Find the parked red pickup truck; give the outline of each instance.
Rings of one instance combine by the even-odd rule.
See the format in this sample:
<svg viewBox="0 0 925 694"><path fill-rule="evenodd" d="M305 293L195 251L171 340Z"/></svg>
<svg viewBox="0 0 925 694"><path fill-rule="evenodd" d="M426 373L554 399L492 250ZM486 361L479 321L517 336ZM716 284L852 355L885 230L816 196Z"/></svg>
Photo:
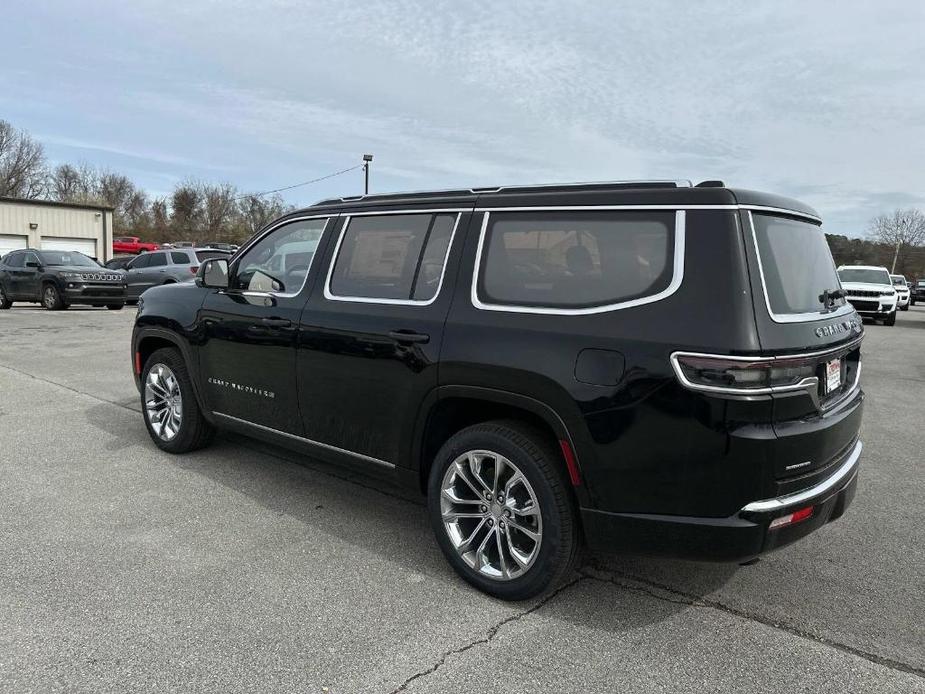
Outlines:
<svg viewBox="0 0 925 694"><path fill-rule="evenodd" d="M139 237L132 236L114 238L112 246L114 254L136 254L157 250L161 247L156 243L142 242Z"/></svg>

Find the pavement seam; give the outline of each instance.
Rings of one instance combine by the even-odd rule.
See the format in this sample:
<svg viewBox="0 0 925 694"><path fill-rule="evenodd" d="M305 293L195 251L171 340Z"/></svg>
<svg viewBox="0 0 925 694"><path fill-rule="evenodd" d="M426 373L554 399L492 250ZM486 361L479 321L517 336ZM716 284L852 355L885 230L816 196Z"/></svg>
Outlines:
<svg viewBox="0 0 925 694"><path fill-rule="evenodd" d="M580 573L584 578L615 585L623 589L644 594L659 600L681 605L720 611L747 620L756 622L782 632L805 639L866 660L873 663L890 669L925 678L925 669L876 654L813 634L793 626L750 613L715 600L682 591L667 585L628 574L617 574L625 580L620 580L611 572L603 572L604 576L593 575L581 569ZM643 585L635 585L624 581L632 581Z"/></svg>
<svg viewBox="0 0 925 694"><path fill-rule="evenodd" d="M140 410L121 403L103 398L72 387L62 383L37 376L28 372L6 365L0 365L1 368L32 379L48 384L60 387L74 393L86 396L101 402L113 405L135 413L140 413Z"/></svg>
<svg viewBox="0 0 925 694"><path fill-rule="evenodd" d="M498 633L502 627L532 614L546 605L566 590L574 586L583 580L591 577L581 574L575 578L547 595L527 610L504 618L489 628L485 636L477 638L462 646L444 652L433 665L410 676L399 686L388 693L397 694L404 691L412 682L429 676L441 668L450 656L463 653L477 646L490 643Z"/></svg>

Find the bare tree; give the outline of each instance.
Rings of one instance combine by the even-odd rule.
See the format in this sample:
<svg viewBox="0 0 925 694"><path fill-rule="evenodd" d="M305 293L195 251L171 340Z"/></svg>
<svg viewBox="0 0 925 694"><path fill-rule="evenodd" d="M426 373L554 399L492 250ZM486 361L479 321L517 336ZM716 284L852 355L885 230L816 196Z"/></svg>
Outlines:
<svg viewBox="0 0 925 694"><path fill-rule="evenodd" d="M248 195L238 200L238 209L247 234L251 235L257 232L270 222L285 213L286 207L280 194L267 197L263 197L255 195Z"/></svg>
<svg viewBox="0 0 925 694"><path fill-rule="evenodd" d="M925 215L920 210L914 208L898 209L888 215L881 215L870 221L870 230L873 236L880 242L895 248L892 265L891 272L895 272L897 263L904 248L922 245L925 240Z"/></svg>
<svg viewBox="0 0 925 694"><path fill-rule="evenodd" d="M226 183L216 185L201 183L199 185L200 195L203 202L203 232L209 240L233 240L236 236L235 232L237 211L236 200L237 190L233 185Z"/></svg>
<svg viewBox="0 0 925 694"><path fill-rule="evenodd" d="M38 198L45 194L47 187L47 172L43 146L23 130L17 130L8 121L0 120L0 196L27 198Z"/></svg>
<svg viewBox="0 0 925 694"><path fill-rule="evenodd" d="M178 239L186 234L197 233L201 230L201 223L203 211L203 203L198 183L191 181L187 181L176 186L171 196L170 205L171 212L170 223L171 232L175 235L175 239Z"/></svg>

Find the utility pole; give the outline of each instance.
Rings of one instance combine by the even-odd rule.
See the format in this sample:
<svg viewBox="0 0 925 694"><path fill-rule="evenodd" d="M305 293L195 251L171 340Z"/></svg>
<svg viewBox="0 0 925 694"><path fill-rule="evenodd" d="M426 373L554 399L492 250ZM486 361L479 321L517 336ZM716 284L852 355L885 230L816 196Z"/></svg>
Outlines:
<svg viewBox="0 0 925 694"><path fill-rule="evenodd" d="M368 195L369 191L369 168L373 158L373 154L364 154L363 157L364 164L363 166L365 177L364 195Z"/></svg>
<svg viewBox="0 0 925 694"><path fill-rule="evenodd" d="M896 265L902 241L897 241L896 248L891 269L891 274L895 274Z"/></svg>

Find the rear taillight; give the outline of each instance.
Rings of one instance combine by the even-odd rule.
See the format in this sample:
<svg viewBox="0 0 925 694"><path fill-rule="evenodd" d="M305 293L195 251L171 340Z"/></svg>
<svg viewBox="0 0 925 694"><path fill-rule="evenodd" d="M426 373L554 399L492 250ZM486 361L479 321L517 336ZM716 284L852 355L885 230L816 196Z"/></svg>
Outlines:
<svg viewBox="0 0 925 694"><path fill-rule="evenodd" d="M777 529L786 526L808 519L813 515L813 507L811 506L796 511L792 513L773 519L769 526L769 530Z"/></svg>
<svg viewBox="0 0 925 694"><path fill-rule="evenodd" d="M815 374L818 361L812 358L744 358L685 353L676 353L670 358L676 374L683 384L689 388L706 391L757 394L799 389L815 383L817 379Z"/></svg>
<svg viewBox="0 0 925 694"><path fill-rule="evenodd" d="M195 275L198 273L199 267L197 266L191 266L190 268L191 274Z"/></svg>

